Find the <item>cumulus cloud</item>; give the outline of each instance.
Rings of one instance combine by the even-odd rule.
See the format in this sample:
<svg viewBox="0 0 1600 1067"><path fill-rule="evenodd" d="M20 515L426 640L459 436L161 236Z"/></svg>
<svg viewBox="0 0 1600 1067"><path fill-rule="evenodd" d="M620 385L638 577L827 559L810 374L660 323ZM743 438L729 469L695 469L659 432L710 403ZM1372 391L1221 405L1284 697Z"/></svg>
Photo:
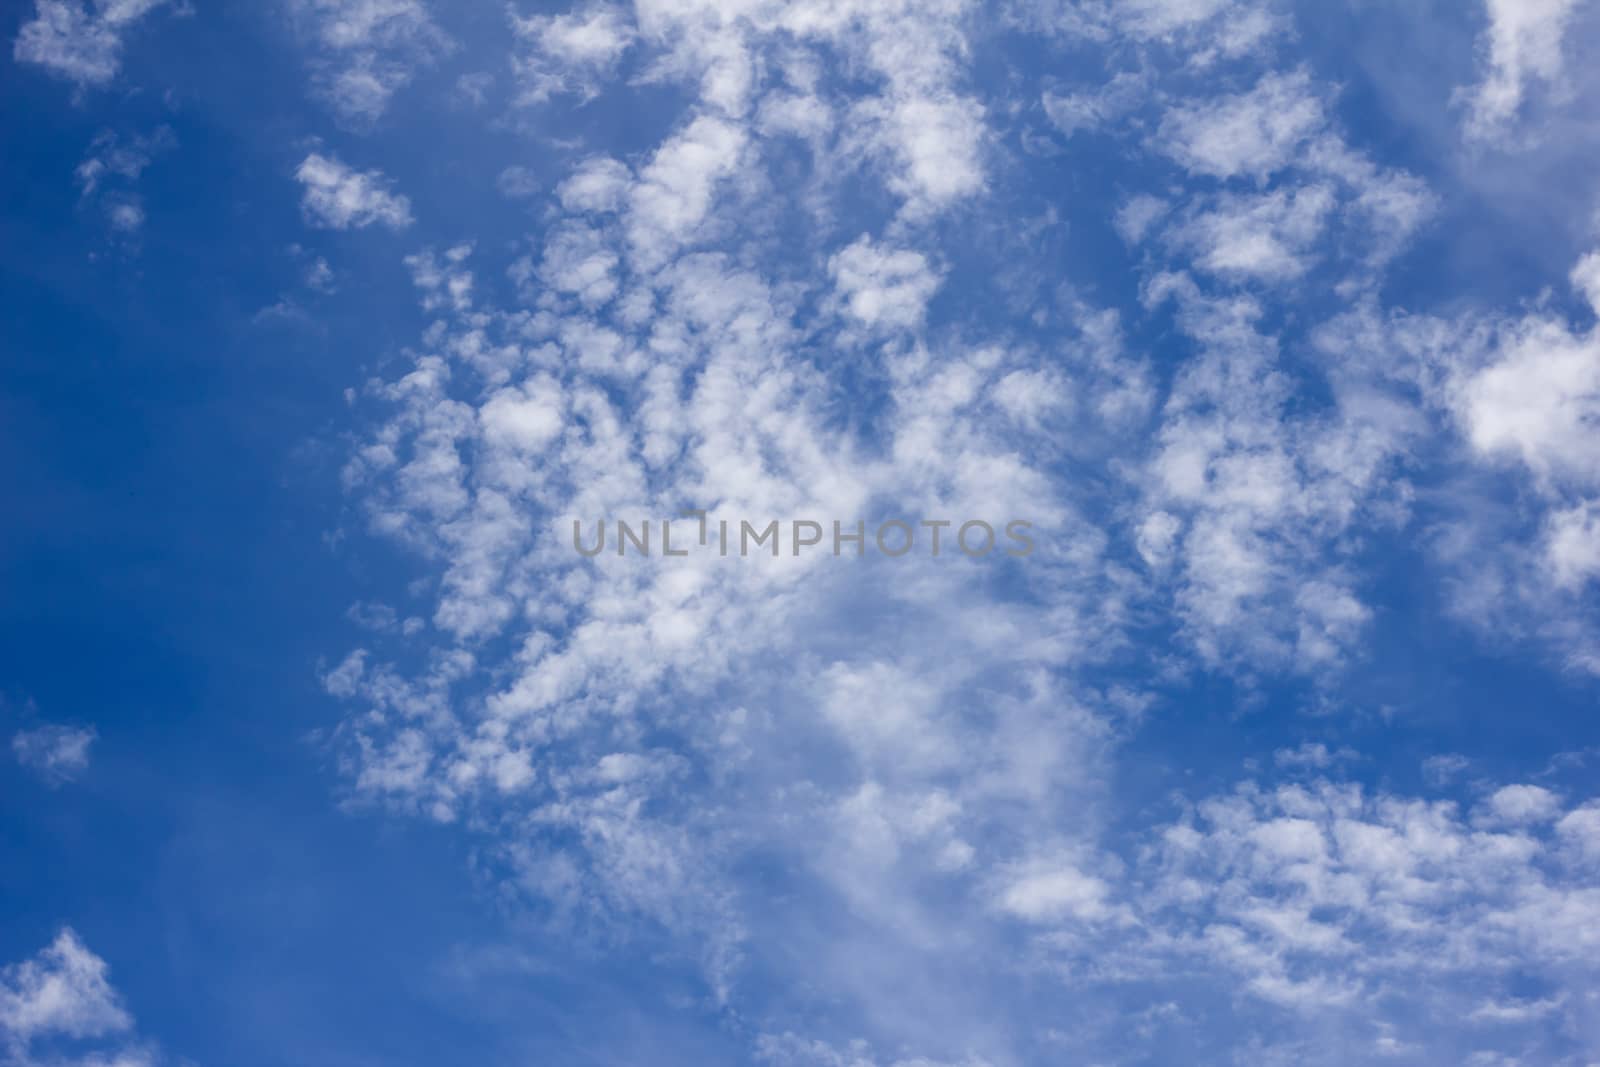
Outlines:
<svg viewBox="0 0 1600 1067"><path fill-rule="evenodd" d="M107 964L87 949L72 930L66 928L36 958L6 967L0 978L0 1027L24 1044L39 1036L62 1035L73 1038L93 1038L128 1030L133 1024L107 980Z"/></svg>
<svg viewBox="0 0 1600 1067"><path fill-rule="evenodd" d="M1548 822L1562 810L1560 797L1543 787L1528 785L1512 785L1503 787L1488 797L1483 806L1483 817L1486 821L1516 826L1534 823Z"/></svg>
<svg viewBox="0 0 1600 1067"><path fill-rule="evenodd" d="M1600 486L1600 456L1594 446L1594 427L1600 419L1600 336L1574 333L1564 324L1542 315L1511 326L1494 361L1463 376L1456 386L1454 403L1473 448L1486 456L1519 462L1541 480L1588 486Z"/></svg>
<svg viewBox="0 0 1600 1067"><path fill-rule="evenodd" d="M1545 309L1518 316L1465 314L1455 318L1375 316L1369 310L1341 317L1322 330L1319 343L1328 350L1357 354L1371 380L1414 391L1442 431L1456 431L1469 459L1482 470L1504 473L1528 489L1511 500L1495 499L1482 488L1465 484L1457 491L1460 504L1437 517L1431 553L1448 575L1454 614L1482 632L1520 640L1537 637L1583 671L1600 671L1600 639L1582 599L1594 574L1591 511L1600 488L1600 471L1589 443L1600 412L1595 329L1580 329ZM1571 276L1579 291L1587 289L1586 257Z"/></svg>
<svg viewBox="0 0 1600 1067"><path fill-rule="evenodd" d="M710 116L700 116L661 146L642 170L639 182L629 190L629 238L636 255L647 264L661 263L692 239L707 218L719 182L735 173L748 137L741 127Z"/></svg>
<svg viewBox="0 0 1600 1067"><path fill-rule="evenodd" d="M294 175L304 188L301 213L312 226L342 230L380 224L396 230L408 227L412 221L410 202L405 196L390 191L390 181L378 170L356 171L334 158L312 152L297 169Z"/></svg>
<svg viewBox="0 0 1600 1067"><path fill-rule="evenodd" d="M1085 873L1070 863L1053 863L1045 861L1011 874L998 894L997 907L1008 915L1033 923L1057 923L1070 920L1094 922L1108 918L1112 910L1108 900L1112 893L1111 887L1102 879Z"/></svg>
<svg viewBox="0 0 1600 1067"><path fill-rule="evenodd" d="M1564 67L1563 40L1568 25L1582 0L1484 0L1488 23L1483 47L1485 72L1483 81L1468 95L1469 111L1467 134L1476 139L1491 139L1502 136L1522 109L1530 83L1559 84Z"/></svg>
<svg viewBox="0 0 1600 1067"><path fill-rule="evenodd" d="M33 958L0 969L0 1049L6 1063L24 1067L45 1063L67 1067L157 1067L160 1057L155 1049L132 1036L134 1022L109 982L107 964L85 946L73 929L63 928L54 940Z"/></svg>
<svg viewBox="0 0 1600 1067"><path fill-rule="evenodd" d="M829 259L829 269L843 298L845 314L864 325L914 328L922 322L928 301L939 286L940 278L922 254L908 250L883 250L865 235Z"/></svg>
<svg viewBox="0 0 1600 1067"><path fill-rule="evenodd" d="M1199 212L1174 234L1176 240L1196 253L1196 265L1211 274L1267 280L1294 280L1310 269L1315 248L1336 201L1327 186L1309 185L1290 192L1276 192L1252 196L1227 196Z"/></svg>
<svg viewBox="0 0 1600 1067"><path fill-rule="evenodd" d="M559 15L518 16L513 8L510 14L511 27L521 47L511 60L519 89L518 103L525 106L544 102L557 93L575 93L585 97L596 95L601 79L612 70L633 42L635 28L619 8L599 5Z"/></svg>
<svg viewBox="0 0 1600 1067"><path fill-rule="evenodd" d="M1262 181L1291 162L1304 144L1324 125L1323 104L1312 90L1310 76L1303 71L1290 74L1268 74L1249 92L1205 101L1182 104L1168 112L1159 130L1157 145L1193 173L1218 178L1250 177Z"/></svg>
<svg viewBox="0 0 1600 1067"><path fill-rule="evenodd" d="M36 64L76 84L79 88L102 87L110 83L120 70L124 39L136 23L166 0L37 0L33 19L23 24L14 45L13 55L18 62Z"/></svg>

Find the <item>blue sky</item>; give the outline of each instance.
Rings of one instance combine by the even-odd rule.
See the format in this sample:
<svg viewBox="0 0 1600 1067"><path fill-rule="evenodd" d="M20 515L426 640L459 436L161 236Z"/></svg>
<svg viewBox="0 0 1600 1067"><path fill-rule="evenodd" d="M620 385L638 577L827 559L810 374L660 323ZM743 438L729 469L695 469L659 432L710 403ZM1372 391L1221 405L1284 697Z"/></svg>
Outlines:
<svg viewBox="0 0 1600 1067"><path fill-rule="evenodd" d="M632 5L446 5L428 0L24 0L0 16L0 192L0 734L0 1066L211 1067L728 1063L807 1067L1232 1064L1591 1064L1600 1060L1600 331L1600 201L1593 181L1600 9L1585 0L995 0L642 0ZM580 556L572 522L677 520L686 509L783 529L780 556ZM876 526L897 518L918 529L907 556L791 551L794 520ZM1031 556L932 554L921 520L1033 523Z"/></svg>

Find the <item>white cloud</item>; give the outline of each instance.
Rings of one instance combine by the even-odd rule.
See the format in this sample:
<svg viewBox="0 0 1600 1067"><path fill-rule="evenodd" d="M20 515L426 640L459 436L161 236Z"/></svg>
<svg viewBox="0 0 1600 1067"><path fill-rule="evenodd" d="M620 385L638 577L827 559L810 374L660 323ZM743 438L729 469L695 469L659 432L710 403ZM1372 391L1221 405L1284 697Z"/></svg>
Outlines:
<svg viewBox="0 0 1600 1067"><path fill-rule="evenodd" d="M690 242L709 214L718 183L736 172L748 138L743 128L709 116L700 116L661 146L641 172L629 195L629 239L636 256L645 266L662 263L685 243Z"/></svg>
<svg viewBox="0 0 1600 1067"><path fill-rule="evenodd" d="M1463 989L1493 989L1505 996L1531 973L1553 978L1584 955L1596 940L1579 926L1600 914L1600 899L1584 880L1551 861L1552 835L1539 828L1562 811L1554 796L1537 787L1511 786L1494 793L1487 810L1520 829L1489 831L1464 823L1452 804L1384 794L1369 795L1356 784L1323 782L1313 787L1244 785L1233 795L1200 803L1197 820L1168 830L1151 909L1141 917L1162 930L1152 944L1181 946L1237 974L1253 995L1295 1006L1329 1024L1347 1004L1355 1018L1400 1023L1437 1012L1443 1019L1475 1010L1461 999ZM1479 1010L1477 1017L1513 1022L1560 1010L1558 1002L1529 1012Z"/></svg>
<svg viewBox="0 0 1600 1067"><path fill-rule="evenodd" d="M912 250L881 250L869 236L864 235L829 259L828 268L843 299L845 314L864 325L911 329L921 324L929 300L940 284L940 278L923 255Z"/></svg>
<svg viewBox="0 0 1600 1067"><path fill-rule="evenodd" d="M132 188L156 155L175 147L176 140L170 128L163 125L147 136L120 137L108 129L96 135L85 158L74 172L85 202L98 202L112 231L127 237L135 236L143 227L146 217L142 199Z"/></svg>
<svg viewBox="0 0 1600 1067"><path fill-rule="evenodd" d="M1589 862L1600 862L1600 802L1592 802L1569 812L1558 821L1556 828L1564 842L1576 851L1581 858Z"/></svg>
<svg viewBox="0 0 1600 1067"><path fill-rule="evenodd" d="M1106 901L1112 890L1102 879L1082 872L1070 864L1044 864L1017 873L1000 891L996 905L1007 914L1029 922L1098 921L1108 918L1112 912Z"/></svg>
<svg viewBox="0 0 1600 1067"><path fill-rule="evenodd" d="M1198 267L1221 276L1286 281L1301 277L1312 265L1316 244L1337 201L1328 186L1309 185L1287 193L1282 191L1248 196L1226 195L1185 223L1175 234L1179 243L1194 250Z"/></svg>
<svg viewBox="0 0 1600 1067"><path fill-rule="evenodd" d="M1517 459L1542 480L1600 487L1600 449L1594 448L1594 426L1600 422L1600 334L1573 334L1563 322L1537 315L1509 327L1494 361L1463 376L1455 389L1455 405L1474 449L1487 456Z"/></svg>
<svg viewBox="0 0 1600 1067"><path fill-rule="evenodd" d="M550 379L546 378L523 384L520 388L507 388L494 393L483 406L480 413L486 439L493 444L531 453L542 451L563 429L565 403L559 385Z"/></svg>
<svg viewBox="0 0 1600 1067"><path fill-rule="evenodd" d="M1169 213L1170 205L1163 199L1145 194L1140 194L1131 198L1116 212L1115 223L1118 233L1129 245L1139 244L1153 227Z"/></svg>
<svg viewBox="0 0 1600 1067"><path fill-rule="evenodd" d="M932 213L980 191L984 187L983 148L983 110L974 100L960 98L935 98L919 95L898 96L857 106L855 117L892 146L895 162L889 181L890 188L905 198L908 208L917 214Z"/></svg>
<svg viewBox="0 0 1600 1067"><path fill-rule="evenodd" d="M597 5L560 15L518 16L513 9L510 15L512 30L523 48L511 60L520 92L518 103L525 106L544 102L557 93L575 93L588 98L598 93L600 80L615 67L633 42L635 29L620 9L605 5Z"/></svg>
<svg viewBox="0 0 1600 1067"><path fill-rule="evenodd" d="M89 951L70 929L66 929L34 959L6 967L0 975L0 1026L26 1043L37 1037L59 1034L74 1038L92 1038L128 1030L133 1023L106 979L106 963Z"/></svg>
<svg viewBox="0 0 1600 1067"><path fill-rule="evenodd" d="M373 651L328 674L325 685L359 705L340 733L355 796L465 827L500 803L569 845L490 833L491 845L526 889L554 909L627 930L662 929L699 962L715 995L724 995L763 915L744 906L729 865L747 852L731 825L773 826L800 815L819 829L817 845L783 860L883 926L874 943L916 942L935 919L920 908L885 908L912 879L965 879L987 864L986 827L1000 807L1038 824L1086 787L1087 770L1110 733L1095 710L1048 670L1113 640L1120 600L1103 575L1103 538L1059 499L1034 455L1038 427L1073 413L1097 427L1127 424L1150 404L1146 368L1122 351L1115 317L1083 311L1080 340L1048 361L1026 348L946 344L906 353L884 367L892 397L880 447L831 423L834 383L803 354L813 345L872 345L871 337L840 338L839 321L916 329L939 278L928 258L889 236L849 244L806 277L775 277L746 216L763 160L743 121L698 106L632 169L607 158L582 159L561 183L537 248L513 273L523 303L501 309L488 278L468 303L451 299L448 280L473 262L411 256L426 306L440 318L403 370L373 390L386 415L347 471L375 529L410 544L440 566L426 653L401 657ZM866 573L790 556L741 567L706 558L642 567L608 552L589 564L571 550L571 520L610 516L657 522L697 503L722 516L850 516L876 513L1031 515L1063 532L1030 574L1049 602L994 592L990 570L955 566ZM926 648L863 633L839 647L837 627L871 597L893 597L929 628ZM838 782L822 787L782 763L790 745L844 753ZM737 818L721 797L687 789L705 776L742 784ZM666 753L641 743L644 730L695 739ZM966 633L958 656L938 634ZM787 620L816 613L817 625L796 630ZM690 521L673 527L675 542L694 538Z"/></svg>
<svg viewBox="0 0 1600 1067"><path fill-rule="evenodd" d="M1582 0L1484 0L1489 23L1486 35L1486 74L1483 82L1469 95L1470 113L1467 126L1467 135L1480 139L1493 139L1502 136L1523 107L1529 84L1537 80L1552 86L1560 81L1563 70L1563 40L1567 27Z"/></svg>
<svg viewBox="0 0 1600 1067"><path fill-rule="evenodd" d="M1562 809L1560 798L1550 791L1541 787L1528 785L1504 786L1486 799L1483 813L1486 819L1492 822L1517 826L1551 821Z"/></svg>
<svg viewBox="0 0 1600 1067"><path fill-rule="evenodd" d="M867 1042L855 1041L842 1049L825 1041L805 1038L792 1032L778 1034L761 1034L757 1040L756 1054L761 1061L781 1067L993 1067L988 1061L966 1056L959 1060L936 1060L924 1058L884 1060L875 1055Z"/></svg>
<svg viewBox="0 0 1600 1067"><path fill-rule="evenodd" d="M75 176L82 194L87 197L97 192L108 178L119 177L131 182L137 180L158 154L175 146L176 140L170 127L162 125L148 136L138 135L125 139L110 130L101 131L91 143L89 152L76 169Z"/></svg>
<svg viewBox="0 0 1600 1067"><path fill-rule="evenodd" d="M1250 177L1262 181L1292 162L1303 145L1324 126L1323 106L1305 71L1291 74L1269 74L1247 93L1178 106L1166 114L1157 137L1157 146L1193 173L1218 178Z"/></svg>
<svg viewBox="0 0 1600 1067"><path fill-rule="evenodd" d="M572 212L608 212L620 209L632 180L632 175L624 165L616 160L602 157L594 157L584 161L575 168L574 173L558 186L557 195L565 209Z"/></svg>
<svg viewBox="0 0 1600 1067"><path fill-rule="evenodd" d="M1357 521L1384 523L1378 504L1415 428L1357 392L1321 417L1294 418L1286 411L1292 385L1280 366L1276 340L1258 327L1264 308L1254 297L1208 295L1188 276L1164 275L1152 280L1145 297L1152 306L1175 299L1178 327L1200 350L1177 372L1142 478L1146 500L1133 535L1142 554L1173 594L1175 610L1200 656L1213 663L1293 664L1312 674L1338 665L1364 632L1370 613L1340 559L1341 534Z"/></svg>
<svg viewBox="0 0 1600 1067"><path fill-rule="evenodd" d="M92 727L80 728L49 724L16 733L12 741L12 750L19 762L38 774L52 785L74 780L87 769L89 761L89 748L98 735Z"/></svg>
<svg viewBox="0 0 1600 1067"><path fill-rule="evenodd" d="M352 707L335 738L353 798L459 826L557 921L665 945L698 965L712 999L734 1002L746 968L784 988L822 988L875 1042L771 1037L762 1050L777 1062L1040 1061L1004 1013L1018 971L1064 983L1086 1018L1124 1019L1107 988L1187 1003L1184 982L1218 975L1240 994L1241 1043L1266 1032L1361 1032L1331 1047L1377 1057L1427 1047L1387 997L1468 1015L1488 997L1509 1004L1512 973L1571 974L1593 901L1567 867L1587 855L1587 809L1504 790L1466 818L1448 801L1366 791L1338 774L1351 752L1317 743L1265 753L1291 785L1253 783L1196 805L1173 826L1110 838L1109 754L1152 701L1149 693L1084 680L1124 666L1174 685L1200 671L1325 685L1361 654L1385 600L1366 565L1373 541L1408 529L1407 465L1436 444L1438 410L1370 371L1373 347L1307 348L1294 298L1378 300L1380 272L1433 208L1427 187L1349 147L1305 74L1269 75L1244 94L1188 98L1157 137L1193 174L1131 198L1118 220L1143 262L1142 309L1088 308L1068 286L930 328L927 309L944 276L966 280L967 243L1016 238L953 211L988 189L1008 211L1012 174L985 155L1038 90L996 99L967 85L967 25L982 9L960 3L785 5L699 1L639 6L631 28L593 7L530 26L518 50L545 63L545 34L576 33L584 60L546 87L588 93L624 61L633 85L685 87L688 100L651 145L582 144L510 274L473 272L470 246L406 257L432 325L368 393L379 416L347 466L347 484L374 531L415 550L433 581L418 585L432 623L401 644L388 618L323 683ZM834 560L578 559L571 520L662 521L689 505L737 517L1030 513L1049 534L1026 573L967 566L846 567ZM1245 53L1272 33L1253 4L1116 4L1137 40L1171 42L1190 79L1202 60ZM848 212L888 191L893 215L863 238ZM1149 146L1153 90L1127 114L1141 152ZM1096 101L1056 101L1063 126L1103 118ZM793 890L749 899L752 864ZM1159 322L1159 361L1122 338ZM1178 633L1147 657L1136 636L1169 627ZM1285 1045L1250 1062L1299 1062Z"/></svg>
<svg viewBox="0 0 1600 1067"><path fill-rule="evenodd" d="M1046 92L1041 99L1048 118L1064 136L1070 137L1080 130L1092 131L1108 123L1118 121L1141 105L1149 91L1143 77L1123 71L1101 88L1093 91L1064 94Z"/></svg>
<svg viewBox="0 0 1600 1067"><path fill-rule="evenodd" d="M361 228L377 223L396 229L403 229L412 223L410 203L406 197L389 191L390 183L379 170L357 172L334 158L312 152L297 168L295 177L304 187L302 211L307 222L315 226L337 229Z"/></svg>
<svg viewBox="0 0 1600 1067"><path fill-rule="evenodd" d="M1285 32L1290 25L1275 3L1252 0L1015 0L1008 6L1026 22L1046 32L1103 41L1111 38L1136 44L1160 43L1171 47L1190 70L1207 70L1223 59L1244 59L1269 51L1273 38Z"/></svg>
<svg viewBox="0 0 1600 1067"><path fill-rule="evenodd" d="M1472 1021L1504 1024L1519 1024L1544 1018L1560 1010L1565 1002L1566 997L1553 997L1545 999L1530 1001L1511 1000L1486 1002L1474 1010L1469 1017Z"/></svg>
<svg viewBox="0 0 1600 1067"><path fill-rule="evenodd" d="M1379 320L1368 311L1342 318L1323 330L1320 346L1351 356L1373 380L1414 390L1440 423L1439 431L1459 430L1467 455L1484 471L1503 473L1523 489L1510 499L1496 496L1494 487L1462 479L1452 493L1456 503L1437 517L1429 550L1444 577L1452 614L1481 633L1499 640L1541 640L1579 671L1600 671L1600 634L1581 599L1595 571L1591 513L1600 479L1591 427L1600 417L1600 341L1592 327L1584 333L1542 307L1519 317L1465 314L1452 318L1401 315ZM1580 290L1586 285L1585 260L1572 275Z"/></svg>
<svg viewBox="0 0 1600 1067"><path fill-rule="evenodd" d="M124 38L135 23L165 0L96 0L91 4L85 0L36 0L34 18L21 27L13 49L14 58L19 62L37 64L75 83L80 88L105 86L112 81L120 69Z"/></svg>
<svg viewBox="0 0 1600 1067"><path fill-rule="evenodd" d="M1600 576L1600 503L1586 502L1568 509L1552 512L1547 522L1545 552L1555 584L1566 590L1577 590L1591 580Z"/></svg>
<svg viewBox="0 0 1600 1067"><path fill-rule="evenodd" d="M1337 764L1355 758L1357 754L1348 749L1330 750L1325 744L1308 742L1292 749L1286 748L1276 750L1273 754L1273 763L1279 767L1293 769L1324 771Z"/></svg>
<svg viewBox="0 0 1600 1067"><path fill-rule="evenodd" d="M585 306L596 307L608 302L619 290L616 273L621 261L620 256L598 232L580 224L572 224L558 229L547 238L539 273L541 278L556 291L576 295Z"/></svg>
<svg viewBox="0 0 1600 1067"><path fill-rule="evenodd" d="M532 170L523 166L513 165L502 170L496 180L496 187L507 199L524 199L532 197L539 191L540 183Z"/></svg>
<svg viewBox="0 0 1600 1067"><path fill-rule="evenodd" d="M447 308L459 312L468 311L472 305L474 275L464 265L471 255L473 248L472 244L461 244L446 250L441 258L431 248L405 257L404 262L411 272L414 284L423 293L422 304L425 310L436 311Z"/></svg>
<svg viewBox="0 0 1600 1067"><path fill-rule="evenodd" d="M135 196L125 194L120 197L109 199L106 206L107 220L113 230L126 235L136 234L142 229L146 219L146 215L141 201Z"/></svg>
<svg viewBox="0 0 1600 1067"><path fill-rule="evenodd" d="M384 114L394 94L410 83L419 69L437 60L454 46L448 37L439 30L423 0L289 0L291 10L315 45L312 60L316 90L346 123L371 124Z"/></svg>

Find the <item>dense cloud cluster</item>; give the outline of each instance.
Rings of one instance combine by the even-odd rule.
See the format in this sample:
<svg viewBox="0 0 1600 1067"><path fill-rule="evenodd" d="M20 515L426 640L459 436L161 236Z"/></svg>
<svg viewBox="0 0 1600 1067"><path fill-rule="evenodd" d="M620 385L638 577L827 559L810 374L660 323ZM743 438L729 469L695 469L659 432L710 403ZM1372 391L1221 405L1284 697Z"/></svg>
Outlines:
<svg viewBox="0 0 1600 1067"><path fill-rule="evenodd" d="M655 94L647 131L560 144L562 177L546 189L521 165L489 171L502 195L533 213L505 266L488 234L407 246L402 258L429 326L359 390L363 425L342 472L365 529L419 560L425 577L358 611L371 639L335 656L322 682L349 712L329 735L352 803L461 827L498 890L566 936L642 942L691 970L765 1063L827 1067L947 1067L1052 1062L1579 1064L1600 1054L1600 799L1555 782L1472 780L1441 754L1414 788L1364 771L1362 754L1311 741L1167 795L1130 798L1120 784L1136 740L1218 679L1248 700L1277 683L1337 711L1340 683L1370 655L1382 604L1373 546L1390 546L1421 574L1434 624L1582 677L1600 676L1600 252L1573 265L1565 294L1532 306L1407 308L1394 300L1390 272L1443 210L1444 194L1342 121L1340 89L1294 57L1294 13L1266 0L932 0L643 0L506 16L504 48L457 83L475 108L504 77L499 121L513 127L618 94ZM573 552L573 522L674 520L692 508L718 519L1027 518L1039 547L1029 558L637 557ZM416 75L459 48L421 0L297 0L318 92L346 124L375 122ZM1510 141L1533 94L1558 92L1576 0L1489 0L1478 82L1461 91L1458 137L1485 152ZM5 1013L19 1063L35 1032L114 1033L128 1028L95 960L70 936L8 976ZM307 226L409 239L430 206L399 179L317 149L292 172ZM1018 160L1047 158L1066 175L1088 143L1132 164L1107 227L1111 280L1095 290L1067 279L1064 178L1040 195ZM115 76L118 29L150 5L41 3L16 52L91 85ZM1075 83L992 76L1009 35L1099 58ZM149 152L108 138L79 171L87 195L110 173L137 175ZM81 1007L40 1014L41 990L60 987Z"/></svg>

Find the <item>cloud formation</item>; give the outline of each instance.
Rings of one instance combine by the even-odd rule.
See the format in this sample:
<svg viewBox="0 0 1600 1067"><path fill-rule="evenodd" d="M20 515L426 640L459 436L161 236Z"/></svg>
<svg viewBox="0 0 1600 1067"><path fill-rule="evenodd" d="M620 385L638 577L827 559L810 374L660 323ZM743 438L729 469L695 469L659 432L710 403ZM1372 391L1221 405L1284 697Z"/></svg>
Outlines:
<svg viewBox="0 0 1600 1067"><path fill-rule="evenodd" d="M106 87L120 70L125 35L147 14L166 0L36 0L33 18L21 26L12 51L17 62L40 65L53 74L73 82L80 89Z"/></svg>
<svg viewBox="0 0 1600 1067"><path fill-rule="evenodd" d="M89 762L89 748L98 735L92 727L79 728L53 724L47 724L32 729L20 731L12 739L12 751L20 763L36 773L48 783L57 785L74 780L87 769Z"/></svg>
<svg viewBox="0 0 1600 1067"><path fill-rule="evenodd" d="M391 182L378 170L356 171L334 158L311 152L296 169L295 176L303 187L302 213L310 225L340 230L365 227L378 224L397 230L407 228L412 222L410 203L406 197L390 190Z"/></svg>

